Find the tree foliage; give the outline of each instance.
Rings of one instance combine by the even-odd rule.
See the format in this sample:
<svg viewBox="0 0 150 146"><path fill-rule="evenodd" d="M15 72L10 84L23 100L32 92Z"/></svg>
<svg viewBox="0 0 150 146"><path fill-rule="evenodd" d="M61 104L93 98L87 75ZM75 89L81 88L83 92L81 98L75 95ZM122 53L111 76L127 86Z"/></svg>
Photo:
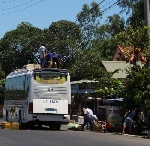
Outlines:
<svg viewBox="0 0 150 146"><path fill-rule="evenodd" d="M28 23L22 22L24 23L19 24L16 29L6 33L2 39L0 43L1 48L0 49L0 57L4 59L1 60L2 65L2 69L4 70L6 74L8 74L13 70L17 68L22 68L23 66L24 65L30 63L38 63L38 58L37 53L41 42L43 42L43 31L35 27Z"/></svg>
<svg viewBox="0 0 150 146"><path fill-rule="evenodd" d="M144 47L148 47L149 43L149 30L147 26L146 27L142 21L140 24L141 25L136 27L136 28L129 25L125 30L119 33L115 36L116 41L119 45L123 47L132 46L144 48Z"/></svg>
<svg viewBox="0 0 150 146"><path fill-rule="evenodd" d="M99 4L95 2L92 2L90 6L88 4L84 4L82 10L82 11L77 14L77 18L78 22L77 22L82 31L83 35L82 34L83 38L82 36L83 41L82 45L82 49L89 47L92 47L94 44L93 40L97 39L96 38L96 33L100 23L100 21L102 14L100 10Z"/></svg>
<svg viewBox="0 0 150 146"><path fill-rule="evenodd" d="M127 78L125 82L126 90L124 92L124 96L127 101L128 101L128 105L134 107L132 106L140 107L140 106L144 107L145 113L148 116L146 117L150 116L150 97L149 99L150 95L150 69L148 68L142 68L138 65L131 69L129 69L127 70L129 74L129 78Z"/></svg>
<svg viewBox="0 0 150 146"><path fill-rule="evenodd" d="M140 25L140 22L144 21L144 0L118 0L118 5L122 8L121 12L126 12L126 13L128 16L127 21L127 25L131 25L135 27Z"/></svg>
<svg viewBox="0 0 150 146"><path fill-rule="evenodd" d="M115 98L122 97L122 91L124 87L122 81L118 80L120 79L114 79L110 77L112 76L108 77L110 76L104 77L103 75L103 78L99 79L100 84L97 86L95 86L95 95L102 98Z"/></svg>
<svg viewBox="0 0 150 146"><path fill-rule="evenodd" d="M89 49L87 49L83 51L81 50L77 50L79 51L75 54L74 58L74 62L73 65L68 68L72 77L73 78L77 80L82 79L95 79L102 76L103 72L105 69L103 65L102 64L101 55L98 51L91 49L93 50Z"/></svg>
<svg viewBox="0 0 150 146"><path fill-rule="evenodd" d="M0 65L0 85L4 84L5 80L4 81L5 75L5 73L2 69Z"/></svg>
<svg viewBox="0 0 150 146"><path fill-rule="evenodd" d="M71 64L72 61L71 60L74 55L75 54L77 49L79 49L79 48L81 44L81 38L82 36L81 31L78 25L72 22L64 20L60 20L62 21L54 22L50 25L48 29L45 29L46 39L46 46L49 51L54 51L59 53L62 54L64 62L64 67L66 67ZM65 62L69 62L68 64Z"/></svg>
<svg viewBox="0 0 150 146"><path fill-rule="evenodd" d="M112 61L112 57L114 53L114 52L116 49L117 44L116 40L112 38L108 38L108 39L101 40L96 42L95 47L96 50L99 51L99 52L101 55L102 60L105 61Z"/></svg>
<svg viewBox="0 0 150 146"><path fill-rule="evenodd" d="M131 46L140 47L144 50L141 51L148 56L150 56L148 44L149 46L149 33L148 28L144 25L143 18L143 2L142 0L118 0L120 6L129 14L129 18L127 20L127 26L125 26L125 20L118 15L109 16L107 19L106 24L100 25L102 15L99 4L95 2L92 2L91 5L84 4L81 11L77 15L77 19L76 23L70 21L62 20L57 22L53 22L49 27L42 30L33 26L29 23L23 22L17 26L17 28L6 33L0 41L0 53L1 61L0 61L2 69L0 69L0 80L4 78L4 73L9 74L13 70L17 68L22 68L23 65L30 63L38 63L39 61L38 50L41 44L41 43L45 43L47 51L55 51L63 55L64 67L68 69L72 80L89 79L99 81L90 84L95 90L98 95L107 97L107 95L118 95L122 94L122 90L123 84L119 79L112 79L111 74L106 71L102 63L102 60L111 60L112 57L117 45L121 45L123 47ZM145 69L137 68L137 70L130 71L131 78L127 79L126 83L125 98L131 102L137 104L141 102L145 105L146 114L148 114L149 106L149 98L148 100L149 92L149 70ZM129 11L132 10L132 13Z"/></svg>
<svg viewBox="0 0 150 146"><path fill-rule="evenodd" d="M124 30L125 26L125 23L123 18L122 18L117 14L116 14L112 16L108 16L107 20L106 23L107 21L106 28L107 28L106 31L110 36L111 37L115 36L115 35Z"/></svg>

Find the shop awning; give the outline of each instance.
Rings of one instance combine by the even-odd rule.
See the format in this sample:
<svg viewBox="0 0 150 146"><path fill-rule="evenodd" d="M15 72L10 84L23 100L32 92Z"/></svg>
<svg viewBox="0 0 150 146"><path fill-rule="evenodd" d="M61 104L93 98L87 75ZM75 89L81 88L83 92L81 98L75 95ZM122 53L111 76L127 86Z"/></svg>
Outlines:
<svg viewBox="0 0 150 146"><path fill-rule="evenodd" d="M77 84L86 83L97 82L99 81L91 80L81 80L77 81L73 81L69 84Z"/></svg>
<svg viewBox="0 0 150 146"><path fill-rule="evenodd" d="M108 104L112 103L123 102L124 100L124 98L117 98L115 99L107 99L103 101L103 104Z"/></svg>

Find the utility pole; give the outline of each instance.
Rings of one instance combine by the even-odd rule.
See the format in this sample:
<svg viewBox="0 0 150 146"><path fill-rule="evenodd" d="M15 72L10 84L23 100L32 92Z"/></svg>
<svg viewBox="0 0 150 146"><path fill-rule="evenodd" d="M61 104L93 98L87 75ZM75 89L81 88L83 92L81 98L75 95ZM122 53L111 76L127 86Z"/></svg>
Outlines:
<svg viewBox="0 0 150 146"><path fill-rule="evenodd" d="M144 18L146 26L149 27L150 30L150 0L144 0ZM150 66L150 60L148 56L146 56L146 61L147 59L145 66L146 68ZM150 33L149 35L149 46L150 44Z"/></svg>
<svg viewBox="0 0 150 146"><path fill-rule="evenodd" d="M144 11L145 15L144 13L145 17L145 21L146 25L150 28L150 0L144 0ZM147 124L148 128L148 132L147 137L150 138L150 123L148 119ZM147 67L149 67L149 60L148 58ZM150 43L150 34L149 36L149 45Z"/></svg>
<svg viewBox="0 0 150 146"><path fill-rule="evenodd" d="M145 17L145 21L147 26L150 27L150 0L144 0L144 9Z"/></svg>

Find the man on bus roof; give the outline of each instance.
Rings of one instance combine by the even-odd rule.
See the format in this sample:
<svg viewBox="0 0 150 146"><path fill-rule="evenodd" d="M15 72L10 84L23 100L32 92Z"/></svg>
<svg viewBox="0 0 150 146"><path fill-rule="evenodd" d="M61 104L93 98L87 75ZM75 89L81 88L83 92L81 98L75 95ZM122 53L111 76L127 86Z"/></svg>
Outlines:
<svg viewBox="0 0 150 146"><path fill-rule="evenodd" d="M52 52L48 52L45 56L46 61L45 62L45 66L43 67L47 68L51 68L52 66L52 59L53 53Z"/></svg>
<svg viewBox="0 0 150 146"><path fill-rule="evenodd" d="M41 68L44 68L45 60L45 49L46 49L44 45L45 44L42 44L39 49L40 60Z"/></svg>
<svg viewBox="0 0 150 146"><path fill-rule="evenodd" d="M53 68L55 68L55 62L57 64L57 68L60 68L60 62L62 66L62 56L61 55L56 53L57 52L53 52L52 58L53 62Z"/></svg>

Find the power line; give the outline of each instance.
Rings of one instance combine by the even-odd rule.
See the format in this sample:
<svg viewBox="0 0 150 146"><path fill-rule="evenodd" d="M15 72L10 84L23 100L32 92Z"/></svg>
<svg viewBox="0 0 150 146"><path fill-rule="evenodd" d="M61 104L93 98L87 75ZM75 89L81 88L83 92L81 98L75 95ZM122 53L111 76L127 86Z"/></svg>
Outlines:
<svg viewBox="0 0 150 146"><path fill-rule="evenodd" d="M4 3L13 2L17 0L11 0L7 2L6 1L0 2L0 3Z"/></svg>
<svg viewBox="0 0 150 146"><path fill-rule="evenodd" d="M17 6L8 8L2 9L0 10L5 10L17 8L23 6L32 2L36 0L32 0L23 4L21 4Z"/></svg>
<svg viewBox="0 0 150 146"><path fill-rule="evenodd" d="M102 4L105 0L103 0L98 4Z"/></svg>
<svg viewBox="0 0 150 146"><path fill-rule="evenodd" d="M107 13L107 10L109 10L114 7L114 6L118 4L118 2L113 3L111 6L110 6L106 8L102 11L101 12L103 15L106 11ZM115 0L112 0L110 1L104 5L103 4L102 8L106 6ZM103 0L98 4L102 4L105 0Z"/></svg>
<svg viewBox="0 0 150 146"><path fill-rule="evenodd" d="M103 14L107 12L107 11L111 9L119 3L117 2L114 3L110 6L104 9L101 13Z"/></svg>
<svg viewBox="0 0 150 146"><path fill-rule="evenodd" d="M33 4L18 10L10 12L11 13L5 13L0 15L7 15L15 13L29 8L34 6L44 1L45 0L41 0Z"/></svg>
<svg viewBox="0 0 150 146"><path fill-rule="evenodd" d="M108 4L103 5L103 7L102 8L106 6L115 0L112 0L107 3Z"/></svg>

